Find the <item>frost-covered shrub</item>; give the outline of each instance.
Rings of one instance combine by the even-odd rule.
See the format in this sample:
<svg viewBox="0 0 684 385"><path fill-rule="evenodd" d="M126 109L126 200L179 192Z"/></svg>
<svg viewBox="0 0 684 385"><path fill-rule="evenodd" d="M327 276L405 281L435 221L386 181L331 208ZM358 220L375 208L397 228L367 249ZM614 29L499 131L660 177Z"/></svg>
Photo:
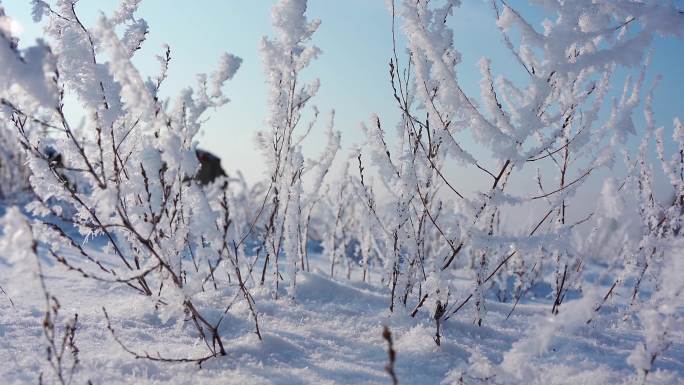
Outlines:
<svg viewBox="0 0 684 385"><path fill-rule="evenodd" d="M325 149L318 160L305 162L301 149L302 142L313 128L319 113L317 108L313 106L313 117L303 131L296 136L307 105L319 90L320 82L316 79L308 83L302 80L301 73L320 53L320 49L309 42L320 24L320 20L308 21L306 14L307 0L279 0L272 9L272 19L276 37L272 39L264 37L261 46L269 92L270 115L267 119L268 129L257 133L257 144L264 156L267 165L269 181L261 212L265 211L261 239L264 256L261 283L265 282L267 270L271 268L273 279L273 296L278 298L280 282L283 276L281 272L286 271L290 281L288 288L290 297L294 296L297 271L305 269L309 228L312 211L319 199L318 192L340 146L340 133L334 130L334 112L332 112L327 132L328 141ZM310 171L314 172L312 188L305 192L303 188L303 175ZM282 271L280 257L282 253L287 256L287 269Z"/></svg>
<svg viewBox="0 0 684 385"><path fill-rule="evenodd" d="M27 191L30 187L28 181L29 172L23 150L16 138L11 122L4 120L0 120L0 199L4 199L18 193ZM0 35L2 35L9 51L16 51L17 39L12 34L4 20L8 18L5 14L4 9L0 8Z"/></svg>
<svg viewBox="0 0 684 385"><path fill-rule="evenodd" d="M650 44L656 35L681 35L684 30L682 14L669 2L601 1L546 1L536 4L554 19L545 21L540 31L507 2L491 1L502 39L526 76L522 81L494 75L489 58L479 61L481 77L479 99L465 93L456 71L461 60L448 21L461 1L422 2L410 0L390 3L395 27L406 36L408 56L400 55L396 46L389 67L391 86L401 118L394 141L377 115L364 128L367 137L359 156L356 198L364 202L374 231L375 257L385 262L382 274L391 291L390 310L399 301L415 315L425 308L439 329L440 322L453 316L467 305L474 305L474 322L482 324L491 290L502 300L519 300L539 280L551 283L552 313L556 315L569 292L582 292L586 283L583 273L586 262L596 260L596 238L614 229L619 203L633 184L647 234L676 237L682 212L676 160L663 162L675 190L673 203L659 208L651 190L653 181L647 156L643 153L637 161L626 159L630 171L621 177L616 166L622 154L629 153L628 140L641 133L633 122L644 101ZM635 294L646 269L667 265L661 254L639 241L639 247L625 246L610 262L629 270L620 274L616 286L628 276L636 278ZM595 175L615 174L614 184L604 187L604 199L595 210L578 198L578 190ZM459 173L445 171L450 164L463 171L481 173L487 183L459 179ZM363 171L370 166L378 174L382 192L374 194ZM530 226L505 220L523 212L536 218ZM464 272L472 277L472 288L464 293L455 285ZM647 125L654 124L648 101L645 107ZM657 141L662 159L662 131ZM618 70L630 73L627 77L617 75ZM622 94L614 96L616 82ZM465 193L475 185L475 193Z"/></svg>
<svg viewBox="0 0 684 385"><path fill-rule="evenodd" d="M160 73L145 79L130 61L145 41L149 25L135 14L140 1L122 1L112 16L101 16L95 26L87 27L79 18L75 2L67 0L33 1L35 22L44 21L46 40L26 50L18 50L16 42L9 34L2 34L1 62L7 69L1 76L3 115L23 147L31 171L30 182L36 197L29 205L37 240L59 264L86 278L123 285L154 300L161 322L182 318L194 328L209 350L209 355L190 360L201 361L226 352L218 329L235 299L243 297L260 338L257 309L249 289L264 282L267 271L273 271L273 293L276 298L285 270L292 296L298 270L309 270L307 246L323 182L340 147L340 133L334 130L334 111L329 118L326 147L318 159L305 160L300 145L317 122L318 110L313 106L313 118L300 134L296 132L307 104L319 87L318 80L303 85L299 74L321 51L308 42L320 23L306 21L306 1L281 0L273 8L273 23L278 37L262 41L266 77L271 87L269 129L259 133L257 142L269 166L268 179L249 188L242 175L223 177L204 187L192 180L199 168L195 139L207 110L228 103L222 87L237 72L242 60L228 53L221 57L215 73L198 75L198 85L183 90L174 100L160 97L173 54L167 45L158 56ZM85 116L78 127L64 111L67 103L76 103ZM137 357L156 359L130 349L119 339L105 312L110 330L122 347ZM96 249L103 242L103 252L115 260L104 260ZM304 189L304 175L309 175L312 188ZM281 269L281 254L287 256L287 269ZM261 258L261 280L255 270ZM215 307L222 307L223 316L217 315ZM68 226L54 225L55 220Z"/></svg>
<svg viewBox="0 0 684 385"><path fill-rule="evenodd" d="M207 357L226 354L218 328L224 317L209 316L196 302L199 294L211 291L221 304L231 292L244 298L256 323L257 312L241 271L247 264L244 249L244 235L248 230L245 210L252 207L243 203L246 188L230 178L205 189L190 179L198 169L195 138L207 110L225 104L228 100L222 90L224 83L232 77L241 65L241 59L228 53L221 56L217 70L209 75L199 74L197 87L184 89L174 100L162 99L159 93L171 60L171 50L167 46L159 56L161 73L145 80L131 62L147 33L147 22L135 15L139 1L123 1L113 16L101 16L95 26L87 27L79 20L75 1L59 0L51 4L38 0L33 2L36 22L44 19L46 41L21 51L6 34L0 35L0 63L4 68L0 78L3 120L12 124L25 153L31 172L30 181L36 199L26 207L33 214L36 239L57 262L87 278L124 285L145 296L155 297L163 320L186 317L210 351ZM84 115L82 124L76 126L64 112L66 103L77 103ZM94 247L82 247L83 243L93 238L103 240L105 252L115 259L104 261ZM77 231L54 225L55 218L74 227Z"/></svg>

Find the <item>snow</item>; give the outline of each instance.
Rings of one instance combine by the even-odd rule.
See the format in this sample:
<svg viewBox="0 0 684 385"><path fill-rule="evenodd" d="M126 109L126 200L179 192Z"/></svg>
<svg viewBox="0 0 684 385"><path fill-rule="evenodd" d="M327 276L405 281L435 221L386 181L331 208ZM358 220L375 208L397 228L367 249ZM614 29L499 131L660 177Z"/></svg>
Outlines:
<svg viewBox="0 0 684 385"><path fill-rule="evenodd" d="M235 303L221 327L228 356L214 358L202 364L158 363L134 358L115 343L107 328L101 308L106 307L118 336L133 350L170 357L203 356L203 346L179 311L174 314L155 311L154 301L121 286L81 279L77 273L68 271L43 259L47 289L60 300L64 318L78 312L79 322L76 337L81 362L75 383L83 383L89 378L93 383L180 384L333 384L337 383L388 384L390 379L384 369L387 359L386 343L381 337L383 324L389 326L397 353L396 372L401 384L456 384L461 377L465 383L548 384L580 383L585 384L626 383L633 375L631 364L646 365L633 350L640 333L629 320L621 320L619 314L592 325L585 324L592 296L568 302L558 318L549 317L551 298L543 297L519 304L511 317L506 319L512 303L489 303L487 321L480 327L473 324L474 308L444 323L441 347L433 343L434 325L426 316L411 318L406 310L389 315L389 291L382 285L332 279L321 271L298 273L295 301L284 295L275 301L267 287L253 290L259 313L264 340L260 342L251 331L252 325L243 303ZM0 376L5 384L35 383L40 372L49 379L41 326L44 313L44 302L40 290L26 290L25 280L15 279L7 264L0 266L0 284L12 299L14 306L6 298L0 298L0 361ZM672 384L684 381L684 335L676 331L674 343L658 361L649 377L649 384ZM201 308L228 302L230 298L217 293L201 297ZM319 268L327 264L327 258L317 254L311 262ZM461 285L465 290L469 281L463 278Z"/></svg>

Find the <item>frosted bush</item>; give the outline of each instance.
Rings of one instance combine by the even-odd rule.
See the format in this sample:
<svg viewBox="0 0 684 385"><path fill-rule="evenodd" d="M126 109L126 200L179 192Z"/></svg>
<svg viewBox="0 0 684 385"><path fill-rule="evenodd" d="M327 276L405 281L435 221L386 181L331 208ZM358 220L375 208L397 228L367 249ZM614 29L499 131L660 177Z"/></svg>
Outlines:
<svg viewBox="0 0 684 385"><path fill-rule="evenodd" d="M200 166L195 155L196 137L207 110L229 102L223 91L223 84L232 78L242 61L229 53L223 55L215 72L210 75L199 74L197 87L184 89L173 101L159 96L171 58L169 46L159 57L162 72L156 77L144 79L131 61L147 34L147 22L135 15L139 1L124 1L112 17L102 15L94 26L88 27L81 22L74 1L60 0L53 4L38 0L33 3L36 22L44 19L46 41L22 51L18 50L9 35L2 34L1 55L4 68L0 81L5 84L1 96L3 120L12 125L22 146L31 171L30 182L36 199L26 206L34 218L36 241L60 264L86 278L123 285L145 296L156 296L162 318L186 317L210 351L198 361L226 353L218 329L223 319L207 316L195 298L209 289L224 295L234 291L247 302L256 323L257 315L247 283L240 273L246 265L242 235L247 232L246 221L234 222L232 216L246 191L232 186L234 180L226 180L219 193L200 188L191 178ZM95 249L81 246L90 239L104 239L104 250L116 257L115 262L103 261ZM84 114L84 122L76 127L64 112L66 103L77 103ZM55 218L79 230L74 232L54 224Z"/></svg>

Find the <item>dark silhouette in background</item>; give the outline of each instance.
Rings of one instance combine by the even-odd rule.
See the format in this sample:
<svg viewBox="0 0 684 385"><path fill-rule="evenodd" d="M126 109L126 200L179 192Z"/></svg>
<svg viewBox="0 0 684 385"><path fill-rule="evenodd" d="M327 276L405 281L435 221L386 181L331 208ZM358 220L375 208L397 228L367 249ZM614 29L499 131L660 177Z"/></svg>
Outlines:
<svg viewBox="0 0 684 385"><path fill-rule="evenodd" d="M201 149L196 149L196 155L200 163L200 168L194 178L196 180L202 185L206 185L212 182L217 178L221 176L226 176L225 172L221 166L221 162L220 158L209 152Z"/></svg>

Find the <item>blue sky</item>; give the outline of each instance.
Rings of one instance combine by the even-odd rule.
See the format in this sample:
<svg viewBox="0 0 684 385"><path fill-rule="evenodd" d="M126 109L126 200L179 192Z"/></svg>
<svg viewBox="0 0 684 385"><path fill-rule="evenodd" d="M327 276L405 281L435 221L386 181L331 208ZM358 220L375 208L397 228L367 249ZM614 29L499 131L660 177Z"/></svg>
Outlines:
<svg viewBox="0 0 684 385"><path fill-rule="evenodd" d="M208 0L186 1L144 0L138 13L150 24L150 36L134 60L144 76L154 75L159 67L153 55L160 53L162 44L167 42L173 50L169 78L163 91L171 96L186 85L194 85L196 73L212 71L222 51L227 51L244 58L243 66L226 88L231 103L212 112L200 139L200 146L218 154L228 172L241 169L255 182L263 170L260 156L253 144L254 131L263 128L267 110L266 99L267 93L258 46L262 36L270 34L270 8L273 2L265 0ZM323 55L304 73L305 77L319 77L323 86L313 102L324 114L332 108L336 108L336 127L343 132L343 148L347 149L361 138L360 124L376 112L390 128L399 116L392 99L388 75L388 62L391 55L391 17L385 0L309 0L309 18L321 18L322 24L313 41L323 50ZM466 91L477 98L479 87L479 75L476 64L483 55L492 58L494 71L515 75L519 68L501 42L489 3L481 0L466 0L451 21L457 46L464 56L458 73ZM675 115L684 115L684 43L671 38L657 40L651 74L661 73L666 77L656 94L658 123L669 125ZM29 0L3 0L8 15L20 22L22 45L30 44L40 33L41 29L31 21ZM92 22L100 10L110 13L118 3L113 0L80 0L77 7L84 20ZM305 144L305 156L314 157L323 147L324 117ZM538 24L545 16L537 10L520 6L522 12Z"/></svg>

